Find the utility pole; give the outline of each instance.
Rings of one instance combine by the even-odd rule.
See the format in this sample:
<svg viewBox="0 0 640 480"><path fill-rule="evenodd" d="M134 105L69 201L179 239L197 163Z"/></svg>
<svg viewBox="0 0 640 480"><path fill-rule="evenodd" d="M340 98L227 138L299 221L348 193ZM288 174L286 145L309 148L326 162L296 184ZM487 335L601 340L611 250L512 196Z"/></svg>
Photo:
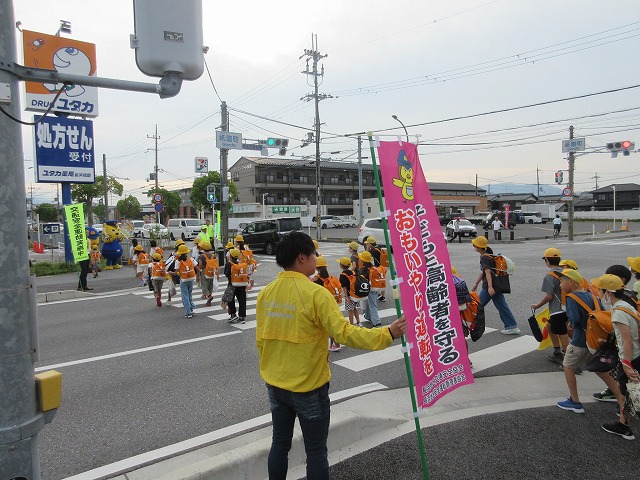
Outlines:
<svg viewBox="0 0 640 480"><path fill-rule="evenodd" d="M595 179L595 188L597 191L598 187L598 180L599 176L598 176L597 172L596 172L594 177L590 177Z"/></svg>
<svg viewBox="0 0 640 480"><path fill-rule="evenodd" d="M106 154L103 154L103 178L104 200L104 206L105 210L104 221L109 220L109 215L108 192L108 182L107 178L106 159Z"/></svg>
<svg viewBox="0 0 640 480"><path fill-rule="evenodd" d="M574 228L573 222L574 218L574 202L573 198L575 194L574 189L574 179L575 159L575 155L573 151L570 151L568 158L569 182L569 186L573 193L571 199L568 203L568 240L573 242ZM570 140L574 138L574 127L570 125L569 130L569 136Z"/></svg>
<svg viewBox="0 0 640 480"><path fill-rule="evenodd" d="M475 177L475 195L477 198L478 194L478 174L476 174Z"/></svg>
<svg viewBox="0 0 640 480"><path fill-rule="evenodd" d="M537 196L539 199L540 195L540 188L539 173L540 171L537 165L536 169L537 177Z"/></svg>
<svg viewBox="0 0 640 480"><path fill-rule="evenodd" d="M363 178L362 163L362 140L360 135L358 135L358 183L359 205L359 224L362 225L364 216L363 197L363 186L362 182Z"/></svg>
<svg viewBox="0 0 640 480"><path fill-rule="evenodd" d="M151 138L155 140L155 163L154 172L155 186L156 194L159 189L158 169L158 141L159 137L157 131L157 123L155 126L155 135L151 136L147 134L147 138ZM156 214L156 223L160 223L160 214L158 211Z"/></svg>
<svg viewBox="0 0 640 480"><path fill-rule="evenodd" d="M38 361L37 320L37 309L34 277L29 275L29 252L27 242L27 217L20 214L7 214L0 223L0 263L5 271L11 272L11 281L5 282L0 292L0 303L2 310L0 317L0 328L2 339L0 343L0 478L5 479L21 478L39 480L40 468L38 448L38 433L51 418L46 417L53 412L42 413L37 402L34 375L34 362ZM24 167L21 130L21 126L5 115L0 115L0 202L5 212L23 212L26 193L24 181L13 181L17 178L24 179ZM15 64L17 48L15 34L16 30L12 0L0 0L0 54L4 63ZM18 77L5 70L0 70L0 85L5 85L7 96L2 102L3 109L16 118L21 118L20 93Z"/></svg>
<svg viewBox="0 0 640 480"><path fill-rule="evenodd" d="M219 195L221 218L220 233L221 231L221 241L222 245L225 245L228 239L228 199L224 201L224 191L227 184L228 154L229 149L220 149L220 191ZM221 129L226 132L229 131L229 116L226 102L224 100L221 105Z"/></svg>
<svg viewBox="0 0 640 480"><path fill-rule="evenodd" d="M315 105L315 133L316 155L316 201L317 205L316 218L316 237L319 241L321 234L321 209L322 205L321 190L320 153L320 128L319 101L326 98L330 98L331 95L319 94L319 86L318 77L323 77L324 73L324 66L320 67L322 72L318 73L318 62L329 55L321 55L317 48L317 35L312 34L312 49L304 49L304 53L300 58L307 55L307 63L306 70L301 73L308 75L312 75L314 83L314 94L309 94L304 97L307 101L313 98ZM309 71L309 59L313 60L312 71Z"/></svg>

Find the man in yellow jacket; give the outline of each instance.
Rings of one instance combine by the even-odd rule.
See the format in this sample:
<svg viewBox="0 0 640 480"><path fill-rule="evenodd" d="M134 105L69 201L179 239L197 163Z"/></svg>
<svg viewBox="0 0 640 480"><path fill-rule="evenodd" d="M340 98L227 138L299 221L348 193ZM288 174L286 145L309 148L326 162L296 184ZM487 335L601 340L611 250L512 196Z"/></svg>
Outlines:
<svg viewBox="0 0 640 480"><path fill-rule="evenodd" d="M329 381L331 377L327 349L329 335L338 343L361 349L382 350L407 331L406 319L402 317L387 327L370 329L354 327L344 317L334 298L327 289L310 281L308 277L314 274L316 265L315 247L311 238L302 232L291 232L280 241L276 249L276 263L285 270L258 294L256 310L256 338L261 374L267 385L273 428L272 444L268 459L269 479L285 479L288 468L288 453L291 447L294 423L297 415L302 429L307 457L307 476L309 480L329 478L327 451L327 440L330 420Z"/></svg>

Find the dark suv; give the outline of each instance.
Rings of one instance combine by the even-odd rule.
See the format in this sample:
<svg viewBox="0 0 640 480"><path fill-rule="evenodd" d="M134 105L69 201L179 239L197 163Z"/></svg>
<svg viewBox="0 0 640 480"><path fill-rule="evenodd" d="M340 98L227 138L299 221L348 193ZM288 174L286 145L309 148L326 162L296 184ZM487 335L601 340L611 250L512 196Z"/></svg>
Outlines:
<svg viewBox="0 0 640 480"><path fill-rule="evenodd" d="M261 220L250 223L239 233L243 236L245 244L249 246L252 250L264 250L267 254L271 255L275 253L275 248L283 235L292 231L301 231L302 227L300 218L292 217L281 218Z"/></svg>

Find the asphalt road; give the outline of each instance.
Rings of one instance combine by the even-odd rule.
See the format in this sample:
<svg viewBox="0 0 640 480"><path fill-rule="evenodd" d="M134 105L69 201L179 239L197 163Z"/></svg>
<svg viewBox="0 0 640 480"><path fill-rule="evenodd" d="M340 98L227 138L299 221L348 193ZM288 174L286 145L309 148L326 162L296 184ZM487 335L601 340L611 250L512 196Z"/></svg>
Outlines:
<svg viewBox="0 0 640 480"><path fill-rule="evenodd" d="M39 434L43 480L56 480L269 413L264 385L258 374L252 313L246 326L230 326L218 306L207 312L198 307L194 319L186 320L178 298L172 306L156 307L148 292L138 286L130 267L117 271L103 272L98 279L88 278L95 294L85 298L39 305L40 369L55 368L63 373L63 403L54 421ZM540 445L541 455L560 469L564 462L548 459L550 452L563 451L562 433L553 431L555 409L547 413L533 413L514 424L509 415L492 415L490 419L479 418L448 426L433 427L436 433L448 429L465 439L456 446L457 450L476 449L492 444L485 461L496 463L509 456L508 443L526 439L528 431L539 428L540 417L548 426L552 445ZM496 249L513 259L517 266L509 302L525 334L529 305L541 297L540 284L547 269L540 257L551 241L503 243ZM626 263L626 257L640 255L640 239L607 239L569 244L562 240L556 243L565 258L575 259L586 278L598 276L612 263ZM335 392L378 381L391 390L408 386L402 361L390 361L360 371L334 365L331 391ZM497 352L494 365L477 373L476 377L557 371L558 367L546 360L547 352L527 351L504 363ZM468 242L448 245L453 264L471 285L479 273L478 256ZM411 439L402 436L397 447L402 449L406 473L399 473L400 462L392 464L395 478L415 478L416 457L411 454ZM74 289L77 279L73 274L37 279L38 291ZM260 267L255 277L258 290L279 272L273 258L259 254ZM470 346L470 352L477 352L513 340L494 331ZM334 260L347 253L343 243L322 243L320 251L328 258L331 272ZM358 478L357 462L331 467L335 478ZM434 478L454 478L446 473L451 465L436 458ZM363 353L346 347L331 356L331 360L355 358ZM501 324L493 307L487 308L487 327L499 329ZM388 324L395 315L391 304L381 304L380 308L389 310L383 321ZM472 465L455 478L478 478ZM369 451L362 454L362 462L381 452ZM352 464L351 477L341 472ZM496 448L494 442L504 442L505 449ZM616 462L615 457L605 457L602 462Z"/></svg>

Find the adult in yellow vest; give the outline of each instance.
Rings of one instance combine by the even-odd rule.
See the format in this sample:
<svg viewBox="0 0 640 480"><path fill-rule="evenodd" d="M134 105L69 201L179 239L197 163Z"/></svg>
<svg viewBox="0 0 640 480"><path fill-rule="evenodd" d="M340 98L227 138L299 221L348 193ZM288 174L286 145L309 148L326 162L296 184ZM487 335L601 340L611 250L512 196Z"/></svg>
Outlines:
<svg viewBox="0 0 640 480"><path fill-rule="evenodd" d="M206 234L208 235L210 243L214 239L215 235L214 227L209 219L205 219L205 225L202 226L207 228L206 229ZM213 242L212 245L213 247Z"/></svg>
<svg viewBox="0 0 640 480"><path fill-rule="evenodd" d="M210 237L207 231L207 227L206 225L202 225L201 227L201 231L198 235L200 242L210 242Z"/></svg>

